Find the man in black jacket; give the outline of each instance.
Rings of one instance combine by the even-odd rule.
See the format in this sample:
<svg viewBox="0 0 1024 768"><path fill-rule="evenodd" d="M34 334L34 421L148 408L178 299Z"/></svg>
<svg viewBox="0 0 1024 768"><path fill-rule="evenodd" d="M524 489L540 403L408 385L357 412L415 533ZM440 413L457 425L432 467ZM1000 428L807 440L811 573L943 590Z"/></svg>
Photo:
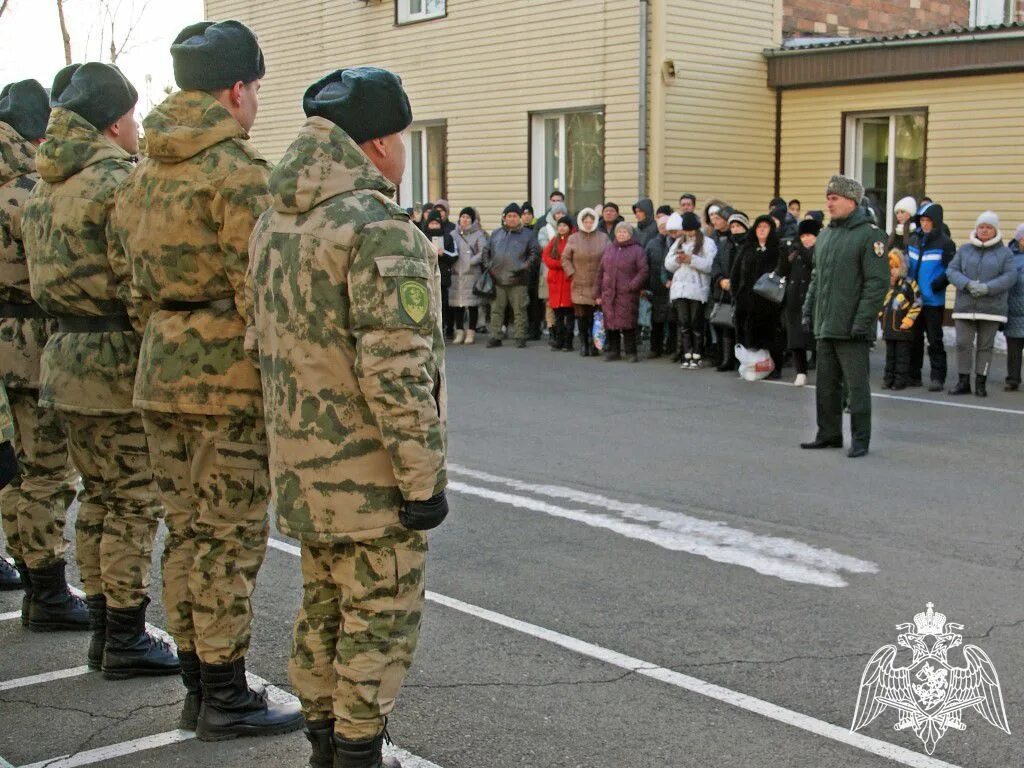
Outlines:
<svg viewBox="0 0 1024 768"><path fill-rule="evenodd" d="M494 280L496 293L491 305L491 319L489 348L502 346L502 326L507 305L512 307L517 347L524 349L527 345L528 282L530 270L540 257L539 249L535 233L523 227L521 221L521 210L516 203L510 203L503 212L502 227L492 233L483 253L483 262Z"/></svg>

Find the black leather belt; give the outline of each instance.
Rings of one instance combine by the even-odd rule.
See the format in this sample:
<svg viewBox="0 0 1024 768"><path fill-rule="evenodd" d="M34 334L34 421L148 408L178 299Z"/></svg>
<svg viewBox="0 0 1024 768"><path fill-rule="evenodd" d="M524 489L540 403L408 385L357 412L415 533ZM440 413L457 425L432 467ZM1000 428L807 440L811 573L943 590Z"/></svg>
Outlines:
<svg viewBox="0 0 1024 768"><path fill-rule="evenodd" d="M50 319L50 317L39 305L34 302L26 304L4 302L0 302L0 318L31 319Z"/></svg>
<svg viewBox="0 0 1024 768"><path fill-rule="evenodd" d="M159 310L174 312L189 312L198 310L209 309L217 311L225 311L234 310L236 307L234 297L214 300L200 301L193 302L170 300L159 302Z"/></svg>
<svg viewBox="0 0 1024 768"><path fill-rule="evenodd" d="M58 316L58 331L65 333L125 332L134 330L127 314L122 315L98 316Z"/></svg>

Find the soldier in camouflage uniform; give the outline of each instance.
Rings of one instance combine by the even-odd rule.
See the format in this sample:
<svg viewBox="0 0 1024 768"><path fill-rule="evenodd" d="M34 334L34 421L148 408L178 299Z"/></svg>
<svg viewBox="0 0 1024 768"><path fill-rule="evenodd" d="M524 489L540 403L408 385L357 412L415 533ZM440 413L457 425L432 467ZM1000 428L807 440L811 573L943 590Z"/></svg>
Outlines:
<svg viewBox="0 0 1024 768"><path fill-rule="evenodd" d="M22 228L33 298L48 313L58 319L58 331L49 337L42 355L40 405L58 410L68 439L70 457L83 478L76 524L76 553L92 623L93 635L87 663L110 679L177 673L181 670L172 648L145 632L145 618L153 542L160 516L141 416L131 403L140 339L128 314L131 273L120 249L110 250L106 232L116 189L134 168L130 157L138 152L138 127L133 113L139 95L116 67L96 62L66 67L56 76L50 95L53 108L44 143L36 154L40 179L24 209Z"/></svg>
<svg viewBox="0 0 1024 768"><path fill-rule="evenodd" d="M294 632L290 677L302 702L314 768L375 768L399 765L382 759L383 731L417 644L424 597L425 533L445 518L447 396L444 375L440 280L436 250L393 199L406 162L400 133L411 123L411 108L397 75L375 68L357 68L336 72L310 87L303 102L308 120L271 177L273 208L263 215L250 243L257 333L267 412L272 486L280 531L300 540L304 595Z"/></svg>
<svg viewBox="0 0 1024 768"><path fill-rule="evenodd" d="M0 380L0 491L7 487L17 475L19 470L13 443L15 432L13 418L4 385ZM10 565L6 558L0 555L0 590L13 590L22 588L22 583L18 571Z"/></svg>
<svg viewBox="0 0 1024 768"><path fill-rule="evenodd" d="M41 352L55 324L32 299L22 239L21 212L37 180L35 169L36 147L44 137L49 110L47 93L38 82L29 79L6 86L0 94L0 379L6 387L16 431L15 446L22 473L0 495L3 528L9 551L14 558L25 592L21 622L35 630L87 630L90 622L84 602L70 592L65 579L65 554L67 546L64 536L66 509L74 497L75 476L68 459L67 442L55 411L39 408L38 395Z"/></svg>
<svg viewBox="0 0 1024 768"><path fill-rule="evenodd" d="M171 48L177 84L181 87L144 119L147 156L117 194L114 227L131 263L134 300L145 325L133 403L141 409L168 531L163 560L164 594L170 632L177 644L187 694L181 722L204 740L284 733L302 728L299 707L269 702L263 692L250 691L245 676L245 656L250 641L251 597L267 546L269 486L260 376L252 356L245 350L247 243L257 218L269 206L268 165L247 141L257 110L264 60L254 33L236 21L192 24L180 33Z"/></svg>

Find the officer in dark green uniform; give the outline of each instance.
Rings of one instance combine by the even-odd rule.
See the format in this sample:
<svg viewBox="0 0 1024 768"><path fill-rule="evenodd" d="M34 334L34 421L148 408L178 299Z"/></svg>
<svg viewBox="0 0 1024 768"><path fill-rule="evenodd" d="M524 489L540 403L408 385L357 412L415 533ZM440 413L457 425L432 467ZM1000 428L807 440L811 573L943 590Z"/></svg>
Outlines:
<svg viewBox="0 0 1024 768"><path fill-rule="evenodd" d="M852 439L848 457L857 458L868 454L871 434L871 395L869 381L869 349L876 335L876 321L887 290L889 273L883 232L874 225L871 215L862 205L865 190L857 180L836 174L829 181L826 192L830 222L817 241L812 278L803 310L803 323L809 330L812 326L818 346L817 379L817 436L813 441L800 444L803 449L841 448L843 444L842 422L844 381L848 392Z"/></svg>

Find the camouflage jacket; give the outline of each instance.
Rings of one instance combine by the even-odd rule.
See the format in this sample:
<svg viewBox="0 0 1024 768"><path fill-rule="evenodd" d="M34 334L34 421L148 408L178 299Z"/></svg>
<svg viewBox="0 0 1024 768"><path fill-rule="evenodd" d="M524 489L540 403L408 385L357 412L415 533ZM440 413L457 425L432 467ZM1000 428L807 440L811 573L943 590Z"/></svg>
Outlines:
<svg viewBox="0 0 1024 768"><path fill-rule="evenodd" d="M247 292L245 288L249 237L259 215L269 207L268 165L247 142L247 133L223 106L206 93L185 90L173 94L144 119L148 155L117 192L113 228L131 263L133 300L141 320L146 321L133 402L142 409L193 414L260 413L261 387L257 366L244 349ZM236 308L222 309L205 308L186 312L152 309L155 303L169 301L200 302L233 298Z"/></svg>
<svg viewBox="0 0 1024 768"><path fill-rule="evenodd" d="M131 271L118 248L111 259L107 233L116 189L133 169L128 154L101 135L91 124L74 112L58 108L51 113L45 141L40 147L36 159L40 179L24 209L22 227L33 297L48 314L82 316L124 315L130 296ZM43 352L40 391L40 404L87 414L130 413L140 338L139 333L129 332L58 333L51 335Z"/></svg>
<svg viewBox="0 0 1024 768"><path fill-rule="evenodd" d="M309 118L270 179L274 206L261 217L251 242L256 332L265 393L272 488L281 532L302 540L328 542L362 541L404 531L397 518L404 499L426 500L446 487L447 407L441 313L441 286L436 250L391 198L395 190L344 132L323 118Z"/></svg>
<svg viewBox="0 0 1024 768"><path fill-rule="evenodd" d="M35 164L36 148L5 123L0 122L0 303L31 304L29 278L22 241L22 209L36 183ZM0 380L10 389L34 389L39 387L40 357L48 335L55 325L50 320L0 318Z"/></svg>
<svg viewBox="0 0 1024 768"><path fill-rule="evenodd" d="M0 381L0 442L6 442L14 440L15 436L15 429L12 412L8 400L5 386Z"/></svg>

